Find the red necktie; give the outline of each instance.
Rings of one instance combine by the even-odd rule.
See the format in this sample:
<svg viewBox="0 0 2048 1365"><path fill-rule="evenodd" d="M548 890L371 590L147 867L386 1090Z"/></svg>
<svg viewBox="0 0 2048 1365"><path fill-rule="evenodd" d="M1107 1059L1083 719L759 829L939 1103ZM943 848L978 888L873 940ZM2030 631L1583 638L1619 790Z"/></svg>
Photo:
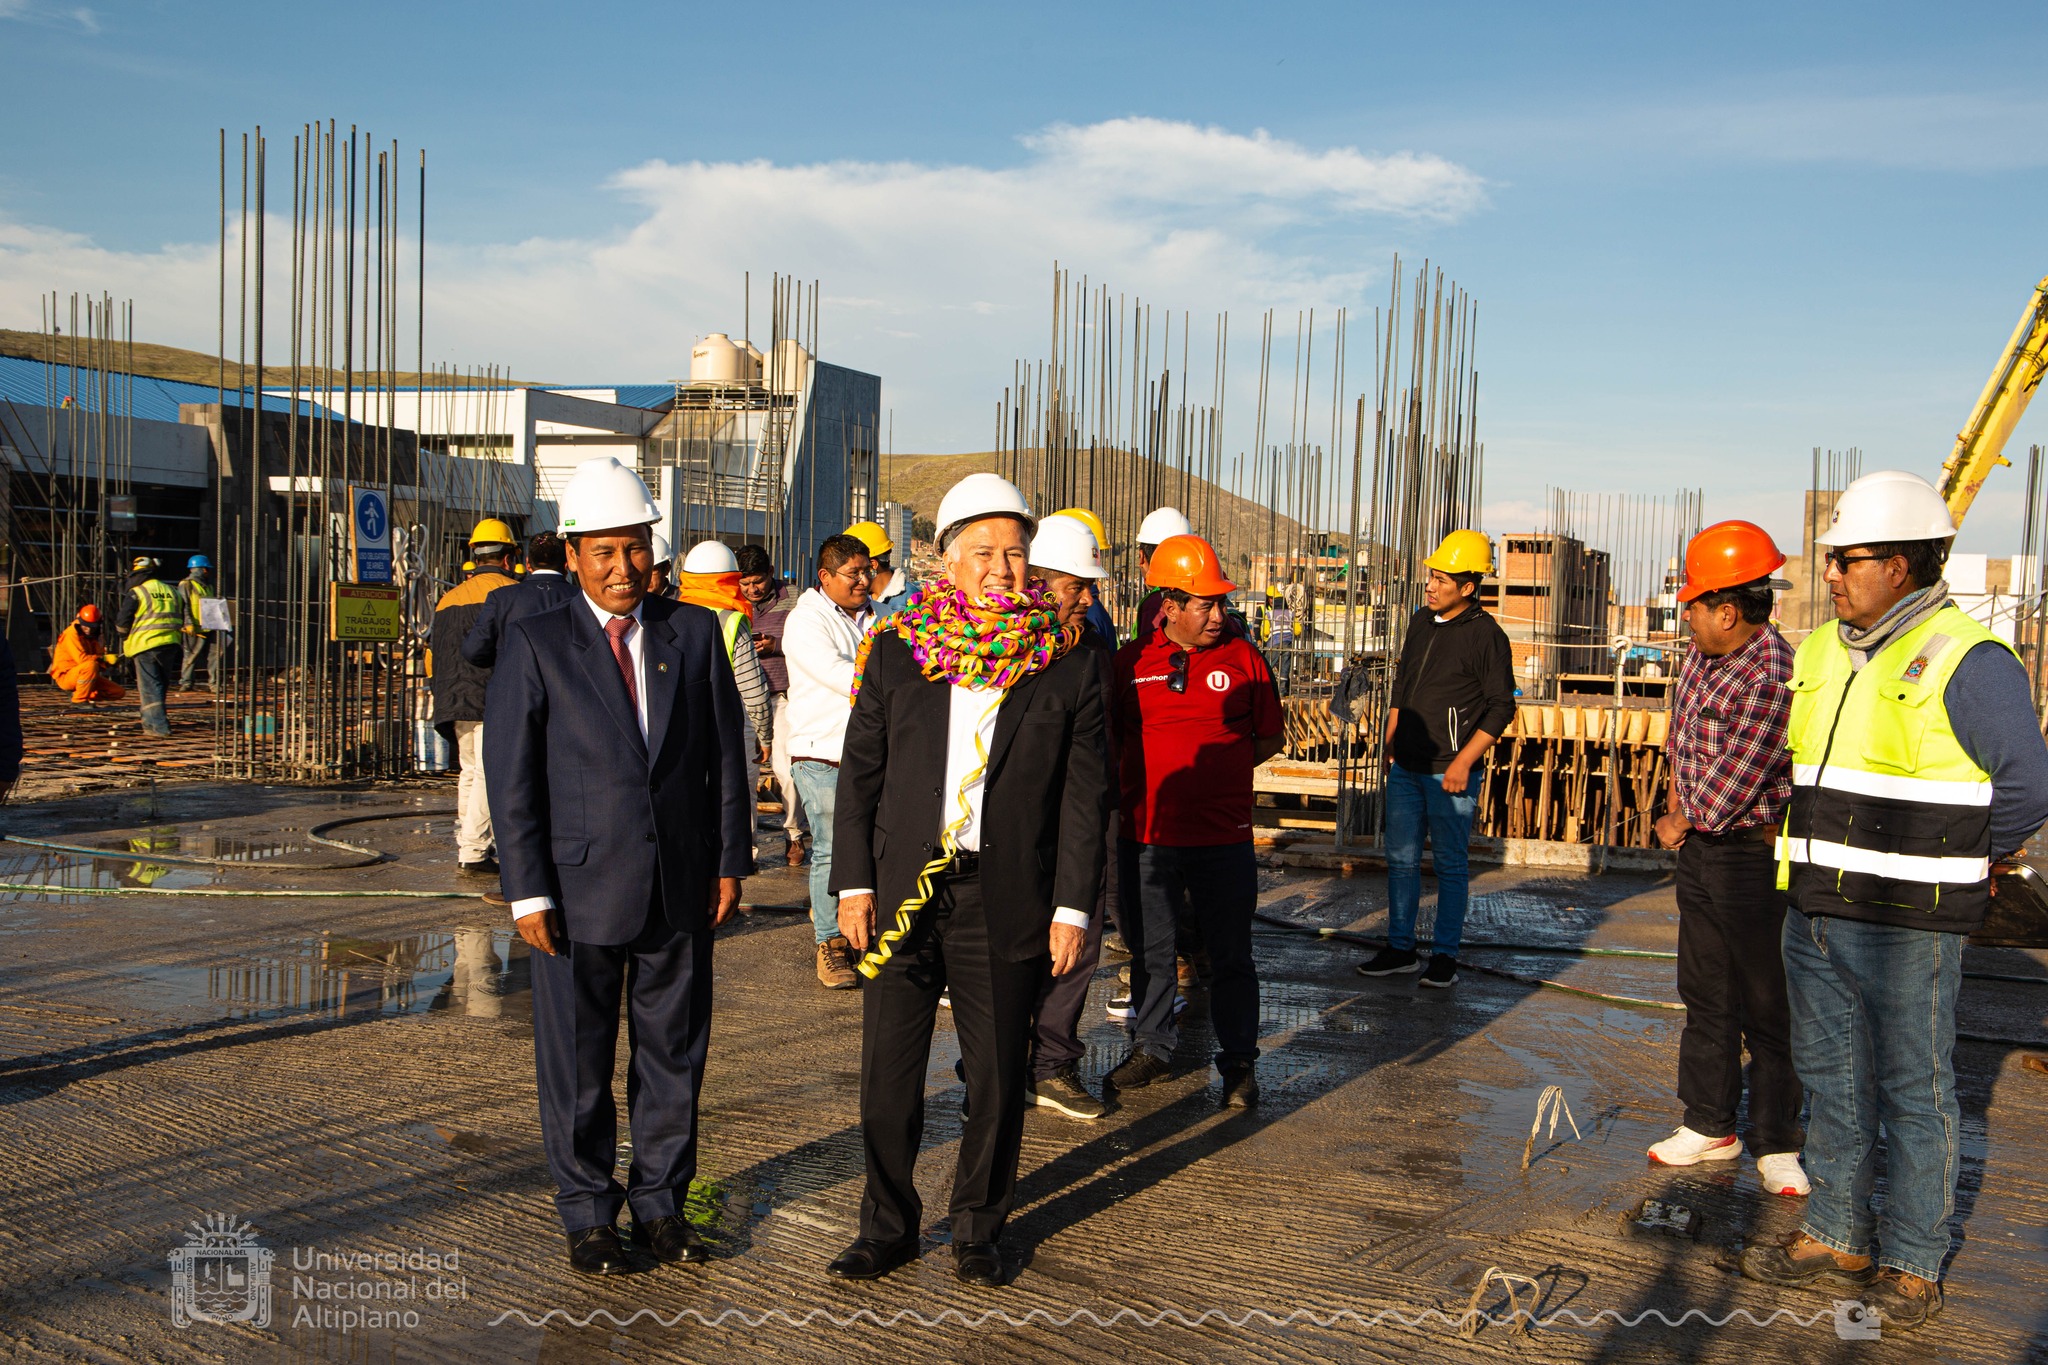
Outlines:
<svg viewBox="0 0 2048 1365"><path fill-rule="evenodd" d="M605 626L605 632L609 638L610 646L619 667L629 698L637 709L637 681L630 654L626 644L626 637L635 624L631 617L614 616Z"/></svg>

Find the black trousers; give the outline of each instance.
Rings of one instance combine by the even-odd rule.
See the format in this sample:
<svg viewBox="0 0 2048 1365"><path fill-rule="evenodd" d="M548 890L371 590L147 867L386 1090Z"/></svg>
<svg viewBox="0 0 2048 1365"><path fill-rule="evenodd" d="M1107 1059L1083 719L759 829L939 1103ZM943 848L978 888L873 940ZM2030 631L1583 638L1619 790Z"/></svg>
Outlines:
<svg viewBox="0 0 2048 1365"><path fill-rule="evenodd" d="M1045 955L1014 963L992 956L979 878L947 876L937 880L935 894L881 973L863 989L861 1113L867 1180L861 1208L861 1236L894 1242L919 1236L923 1211L913 1175L924 1126L926 1078L939 995L950 990L951 1011L963 1058L969 1111L959 1149L950 1210L954 1243L996 1241L1013 1205L1021 1139L1026 1055L1039 982L1049 969Z"/></svg>
<svg viewBox="0 0 2048 1365"><path fill-rule="evenodd" d="M1799 1151L1804 1143L1799 1119L1804 1094L1790 1056L1788 1004L1780 944L1787 899L1775 886L1776 866L1772 845L1757 838L1692 832L1680 850L1675 882L1680 918L1677 970L1678 992L1688 1011L1680 1042L1678 1094L1685 1108L1684 1125L1708 1137L1734 1135L1743 1086L1742 1049L1749 1049L1749 1146L1757 1155Z"/></svg>
<svg viewBox="0 0 2048 1365"><path fill-rule="evenodd" d="M557 1186L556 1205L566 1231L611 1224L627 1202L640 1222L681 1212L697 1165L697 1113L711 1017L711 932L684 933L668 924L656 897L641 935L628 946L571 942L556 955L531 953L538 1094L545 1153ZM617 1120L612 1084L622 995L626 1006L629 1054L627 1102L634 1151L625 1187L615 1179Z"/></svg>

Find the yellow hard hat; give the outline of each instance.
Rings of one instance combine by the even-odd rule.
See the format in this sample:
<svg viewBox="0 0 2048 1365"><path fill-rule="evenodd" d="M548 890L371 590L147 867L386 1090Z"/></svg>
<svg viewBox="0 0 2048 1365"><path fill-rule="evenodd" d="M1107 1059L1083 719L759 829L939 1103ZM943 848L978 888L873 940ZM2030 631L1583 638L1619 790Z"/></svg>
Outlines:
<svg viewBox="0 0 2048 1365"><path fill-rule="evenodd" d="M1070 507L1061 510L1051 515L1070 517L1080 521L1088 527L1094 535L1099 548L1106 551L1108 547L1108 539L1104 524L1096 514L1090 510L1082 507Z"/></svg>
<svg viewBox="0 0 2048 1365"><path fill-rule="evenodd" d="M469 573L474 572L476 566L474 562L470 560L465 560L462 565L461 568L464 573Z"/></svg>
<svg viewBox="0 0 2048 1365"><path fill-rule="evenodd" d="M1451 531L1424 563L1427 567L1448 574L1473 573L1491 574L1495 569L1490 538L1478 531L1467 529Z"/></svg>
<svg viewBox="0 0 2048 1365"><path fill-rule="evenodd" d="M849 526L843 533L859 540L866 546L871 557L879 557L893 552L894 545L880 525L872 521L860 521Z"/></svg>
<svg viewBox="0 0 2048 1365"><path fill-rule="evenodd" d="M501 544L510 545L516 543L516 539L507 523L494 517L486 517L478 522L468 540L469 545L486 544Z"/></svg>

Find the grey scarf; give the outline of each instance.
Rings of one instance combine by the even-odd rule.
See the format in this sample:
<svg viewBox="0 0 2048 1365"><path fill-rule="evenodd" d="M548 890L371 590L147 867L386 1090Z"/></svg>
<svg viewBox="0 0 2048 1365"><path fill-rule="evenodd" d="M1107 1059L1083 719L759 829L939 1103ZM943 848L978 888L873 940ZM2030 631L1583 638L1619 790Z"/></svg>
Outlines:
<svg viewBox="0 0 2048 1365"><path fill-rule="evenodd" d="M1850 652L1853 668L1859 670L1895 639L1920 625L1949 602L1949 589L1944 578L1928 587L1914 591L1899 600L1880 619L1867 629L1859 630L1845 621L1838 622L1841 640Z"/></svg>

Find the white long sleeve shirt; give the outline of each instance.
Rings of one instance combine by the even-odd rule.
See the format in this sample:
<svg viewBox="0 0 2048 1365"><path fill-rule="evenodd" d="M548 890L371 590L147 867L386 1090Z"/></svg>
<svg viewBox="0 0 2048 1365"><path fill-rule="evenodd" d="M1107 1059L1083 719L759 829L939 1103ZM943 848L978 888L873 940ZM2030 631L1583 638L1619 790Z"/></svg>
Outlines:
<svg viewBox="0 0 2048 1365"><path fill-rule="evenodd" d="M850 696L859 644L875 618L870 607L853 614L844 611L816 587L805 591L787 616L781 644L789 675L787 718L791 760L810 758L837 764L841 758L844 735L851 712Z"/></svg>
<svg viewBox="0 0 2048 1365"><path fill-rule="evenodd" d="M981 846L986 785L985 757L992 749L997 719L1005 693L998 689L971 687L956 683L950 685L946 757L939 833L960 819L963 795L967 819L954 839L959 849L978 852ZM1091 914L1073 908L1056 907L1053 922L1085 929L1090 923ZM841 890L840 897L872 894L872 887Z"/></svg>

